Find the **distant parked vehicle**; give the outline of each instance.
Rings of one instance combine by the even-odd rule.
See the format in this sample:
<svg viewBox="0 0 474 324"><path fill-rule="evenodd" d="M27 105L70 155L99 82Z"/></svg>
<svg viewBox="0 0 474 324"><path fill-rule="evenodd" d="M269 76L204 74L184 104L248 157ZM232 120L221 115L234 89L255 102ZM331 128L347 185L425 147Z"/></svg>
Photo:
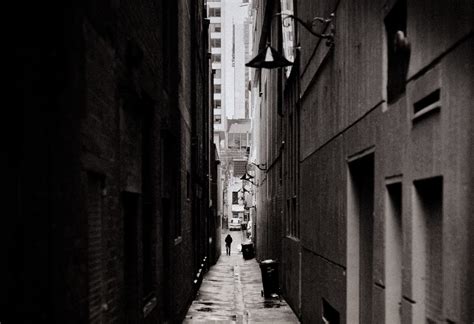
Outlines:
<svg viewBox="0 0 474 324"><path fill-rule="evenodd" d="M230 221L229 226L229 230L235 230L233 229L241 230L241 220L238 218L231 218Z"/></svg>

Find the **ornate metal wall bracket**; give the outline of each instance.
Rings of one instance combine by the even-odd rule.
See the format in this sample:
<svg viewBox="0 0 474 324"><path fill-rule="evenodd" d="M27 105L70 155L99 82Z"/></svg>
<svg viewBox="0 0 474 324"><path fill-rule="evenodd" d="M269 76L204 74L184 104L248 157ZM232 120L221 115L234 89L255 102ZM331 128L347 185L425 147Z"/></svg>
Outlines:
<svg viewBox="0 0 474 324"><path fill-rule="evenodd" d="M273 16L281 16L282 22L284 26L288 26L287 19L292 19L300 24L308 31L314 36L319 38L326 39L326 45L331 46L334 44L335 30L334 22L333 21L335 16L332 12L328 18L316 17L309 21L304 21L295 15L282 13L278 13ZM329 33L319 33L313 30L314 26L318 24L318 22L322 24L329 28Z"/></svg>

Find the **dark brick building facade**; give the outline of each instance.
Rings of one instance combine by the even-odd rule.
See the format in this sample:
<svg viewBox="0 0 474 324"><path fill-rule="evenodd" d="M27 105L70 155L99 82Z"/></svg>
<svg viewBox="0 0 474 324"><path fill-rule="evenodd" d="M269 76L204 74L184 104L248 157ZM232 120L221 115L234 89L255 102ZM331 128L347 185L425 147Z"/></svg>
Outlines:
<svg viewBox="0 0 474 324"><path fill-rule="evenodd" d="M281 265L281 285L287 300L304 323L466 323L474 321L471 273L474 269L472 232L474 228L472 199L474 190L472 159L473 155L473 5L468 1L395 1L292 1L294 12L303 21L310 21L315 17L328 17L334 12L334 44L330 46L297 24L293 43L296 59L290 75L286 77L282 69L254 71L253 92L258 98L256 107L260 132L258 163L266 163L267 169L258 175L257 236L257 253L260 258L277 258ZM252 5L256 11L255 54L268 43L282 51L282 20L271 17L280 11L280 1L255 0ZM314 31L330 33L330 26L316 21Z"/></svg>
<svg viewBox="0 0 474 324"><path fill-rule="evenodd" d="M14 51L12 83L15 89L10 95L15 99L1 126L8 129L2 164L8 190L3 208L7 217L2 217L2 272L0 321L7 323L153 323L179 320L183 317L210 260L217 259L215 219L211 219L209 175L215 166L215 157L211 155L210 140L208 40L204 3L193 0L169 1L111 1L15 5L8 13L20 22L7 40Z"/></svg>

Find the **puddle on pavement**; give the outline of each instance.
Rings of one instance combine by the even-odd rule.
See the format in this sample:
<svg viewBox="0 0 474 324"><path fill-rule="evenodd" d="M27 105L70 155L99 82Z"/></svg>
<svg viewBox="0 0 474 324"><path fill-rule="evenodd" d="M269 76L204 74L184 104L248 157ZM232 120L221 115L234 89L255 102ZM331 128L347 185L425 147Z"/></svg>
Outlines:
<svg viewBox="0 0 474 324"><path fill-rule="evenodd" d="M214 305L214 303L212 302L199 302L202 304L208 306Z"/></svg>
<svg viewBox="0 0 474 324"><path fill-rule="evenodd" d="M263 304L264 308L280 308L281 306L280 302L278 301L264 301Z"/></svg>

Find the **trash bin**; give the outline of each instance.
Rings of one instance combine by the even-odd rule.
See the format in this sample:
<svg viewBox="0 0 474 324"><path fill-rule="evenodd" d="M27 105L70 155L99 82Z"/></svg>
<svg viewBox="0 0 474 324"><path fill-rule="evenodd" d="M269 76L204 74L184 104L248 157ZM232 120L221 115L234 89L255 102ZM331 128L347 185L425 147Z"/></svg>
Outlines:
<svg viewBox="0 0 474 324"><path fill-rule="evenodd" d="M247 260L253 258L254 256L254 250L253 243L249 241L241 244L242 246L242 250L243 258Z"/></svg>
<svg viewBox="0 0 474 324"><path fill-rule="evenodd" d="M268 297L272 297L273 293L279 295L278 273L278 269L279 263L274 260L268 259L260 262L260 266L262 278L263 287L262 296Z"/></svg>

